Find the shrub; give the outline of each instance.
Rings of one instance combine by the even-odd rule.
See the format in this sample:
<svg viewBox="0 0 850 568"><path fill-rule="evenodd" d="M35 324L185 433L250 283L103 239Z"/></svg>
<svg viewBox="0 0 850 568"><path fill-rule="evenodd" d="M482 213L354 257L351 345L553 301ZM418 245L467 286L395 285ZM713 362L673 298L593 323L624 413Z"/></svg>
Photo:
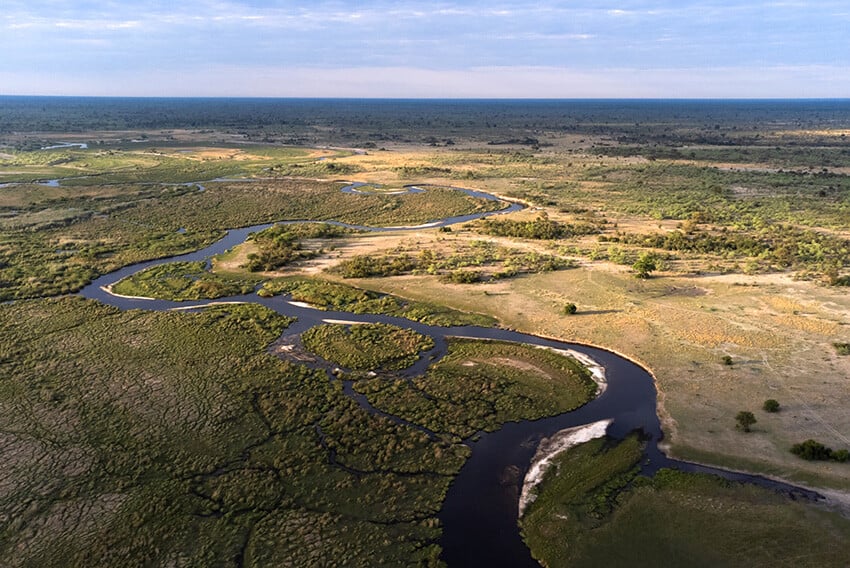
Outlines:
<svg viewBox="0 0 850 568"><path fill-rule="evenodd" d="M793 445L790 452L806 460L814 461L829 460L832 456L832 450L821 443L811 439L809 439L803 442Z"/></svg>
<svg viewBox="0 0 850 568"><path fill-rule="evenodd" d="M572 315L576 313L577 311L577 307L574 303L570 302L566 304L565 305L563 309L564 314L568 315Z"/></svg>
<svg viewBox="0 0 850 568"><path fill-rule="evenodd" d="M730 366L733 365L733 361L732 357L728 355L724 355L722 359L724 365Z"/></svg>
<svg viewBox="0 0 850 568"><path fill-rule="evenodd" d="M746 432L751 432L751 426L757 422L755 417L752 412L746 411L740 411L736 416L737 423L736 427Z"/></svg>
<svg viewBox="0 0 850 568"><path fill-rule="evenodd" d="M636 273L637 278L645 279L649 278L651 273L657 269L656 257L650 253L642 253L639 258L632 266Z"/></svg>
<svg viewBox="0 0 850 568"><path fill-rule="evenodd" d="M832 343L835 349L837 354L841 356L845 356L850 355L850 343Z"/></svg>
<svg viewBox="0 0 850 568"><path fill-rule="evenodd" d="M779 411L780 407L779 402L774 399L767 399L763 404L763 410L770 413L774 413Z"/></svg>

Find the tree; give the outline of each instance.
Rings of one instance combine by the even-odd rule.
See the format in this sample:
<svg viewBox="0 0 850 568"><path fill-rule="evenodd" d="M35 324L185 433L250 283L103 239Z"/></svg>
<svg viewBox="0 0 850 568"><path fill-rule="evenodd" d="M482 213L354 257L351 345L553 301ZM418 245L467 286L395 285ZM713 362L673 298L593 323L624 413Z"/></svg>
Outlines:
<svg viewBox="0 0 850 568"><path fill-rule="evenodd" d="M563 310L565 315L572 315L576 313L577 311L577 307L574 303L570 302L566 304L565 305Z"/></svg>
<svg viewBox="0 0 850 568"><path fill-rule="evenodd" d="M769 399L764 402L763 406L763 410L770 413L774 413L779 411L780 407L779 402L774 399Z"/></svg>
<svg viewBox="0 0 850 568"><path fill-rule="evenodd" d="M755 417L752 412L746 411L741 411L736 415L737 427L745 432L751 432L751 426L757 422Z"/></svg>
<svg viewBox="0 0 850 568"><path fill-rule="evenodd" d="M657 264L656 257L652 253L644 252L632 266L636 273L636 277L643 279L646 279L650 277L650 273L657 269Z"/></svg>
<svg viewBox="0 0 850 568"><path fill-rule="evenodd" d="M730 366L733 365L733 361L732 357L728 355L724 355L722 359L724 365Z"/></svg>

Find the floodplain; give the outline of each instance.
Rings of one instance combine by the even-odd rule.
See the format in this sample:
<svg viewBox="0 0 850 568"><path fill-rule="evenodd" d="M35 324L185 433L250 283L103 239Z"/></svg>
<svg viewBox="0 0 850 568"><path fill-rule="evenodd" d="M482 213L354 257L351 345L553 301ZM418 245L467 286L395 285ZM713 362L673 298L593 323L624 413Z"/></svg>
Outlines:
<svg viewBox="0 0 850 568"><path fill-rule="evenodd" d="M432 345L401 330L316 327L305 346L348 370L334 377L266 351L292 321L253 305L208 308L199 314L120 311L72 296L96 277L132 263L182 254L209 245L230 229L279 221L329 221L394 230L268 229L207 263L165 263L116 283L114 293L172 300L291 294L292 300L330 309L394 315L431 324L496 326L610 349L642 364L656 380L666 450L675 457L786 480L829 494L826 504L792 503L767 491L668 473L623 491L622 468L599 478L569 510L585 515L578 524L546 518L532 535L533 508L521 522L533 555L551 565L591 565L601 557L552 549L574 530L582 544L610 538L622 554L602 557L618 565L655 533L685 558L710 549L698 530L676 532L648 519L679 518L767 543L754 551L718 535L730 548L712 549L711 565L776 558L768 540L824 548L819 535L847 535L848 512L850 464L835 459L804 460L789 449L810 438L839 452L850 448L850 359L840 346L850 343L850 144L846 140L850 111L846 103L538 102L353 105L300 101L268 108L261 129L227 101L199 127L184 123L200 108L175 100L185 113L155 126L129 123L120 100L54 109L64 123L46 123L21 100L3 100L0 124L0 293L3 330L1 424L6 456L0 501L2 556L24 549L13 565L99 564L366 565L440 564L438 512L448 487L469 454L466 438L508 422L558 414L585 402L594 390L578 368L561 377L555 354L456 339L424 375L410 379L395 374ZM505 205L451 189L456 186L486 192L526 206L520 211L443 227L427 225L445 217L498 212ZM566 454L599 473L598 456L579 447ZM538 506L571 495L549 479ZM344 392L350 387L383 414L370 414ZM751 411L756 421L747 433L735 424L739 412ZM746 516L740 503L756 504L763 516ZM340 193L351 182L365 182L358 193ZM762 410L767 398L779 401L779 412ZM826 554L817 565L842 565ZM633 528L656 526L639 539ZM800 523L820 530L800 536Z"/></svg>

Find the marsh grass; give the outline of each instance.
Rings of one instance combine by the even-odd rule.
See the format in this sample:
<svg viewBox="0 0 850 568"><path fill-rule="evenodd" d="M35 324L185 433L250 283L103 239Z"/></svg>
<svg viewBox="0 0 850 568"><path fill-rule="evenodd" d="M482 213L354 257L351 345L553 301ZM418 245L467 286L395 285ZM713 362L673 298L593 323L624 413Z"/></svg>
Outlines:
<svg viewBox="0 0 850 568"><path fill-rule="evenodd" d="M421 432L366 413L323 373L283 362L266 353L266 348L292 321L260 306L230 305L206 309L201 314L124 311L71 297L52 300L24 301L0 306L1 432L7 448L0 475L9 482L0 498L0 511L9 521L0 526L0 555L8 567L72 565L123 566L141 563L162 565L177 557L190 564L211 565L230 558L246 567L285 563L316 566L331 556L356 565L417 565L437 556L438 511L450 481L470 452L466 447L430 439Z"/></svg>
<svg viewBox="0 0 850 568"><path fill-rule="evenodd" d="M615 565L643 566L676 565L703 566L839 566L843 564L844 550L828 543L842 541L850 535L850 522L841 516L807 504L792 501L771 491L753 486L734 483L710 475L661 470L653 478L635 477L635 468L641 456L641 444L632 436L615 445L601 438L572 448L557 458L538 488L536 500L530 505L520 523L523 535L535 558L550 567Z"/></svg>
<svg viewBox="0 0 850 568"><path fill-rule="evenodd" d="M368 396L373 405L393 414L423 425L432 430L465 438L480 430L493 431L505 422L539 418L566 412L584 404L596 393L597 387L584 367L570 357L531 346L504 342L457 339L450 340L448 354L436 364L432 365L424 376L412 380L365 379L355 383L355 388Z"/></svg>
<svg viewBox="0 0 850 568"><path fill-rule="evenodd" d="M377 323L347 326L339 324L325 324L313 327L302 334L302 341L307 348L324 359L348 369L361 371L398 370L408 367L417 360L420 353L435 346L432 339L410 330L386 324Z"/></svg>

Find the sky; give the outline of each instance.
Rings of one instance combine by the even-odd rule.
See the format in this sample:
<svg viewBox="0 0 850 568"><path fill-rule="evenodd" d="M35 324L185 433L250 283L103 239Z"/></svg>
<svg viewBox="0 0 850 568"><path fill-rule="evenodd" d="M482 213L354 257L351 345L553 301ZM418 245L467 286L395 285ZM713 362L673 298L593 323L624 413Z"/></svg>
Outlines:
<svg viewBox="0 0 850 568"><path fill-rule="evenodd" d="M184 0L122 1L2 0L0 11L0 95L191 96L449 98L850 98L850 1L669 1L594 2L588 1L384 1Z"/></svg>

